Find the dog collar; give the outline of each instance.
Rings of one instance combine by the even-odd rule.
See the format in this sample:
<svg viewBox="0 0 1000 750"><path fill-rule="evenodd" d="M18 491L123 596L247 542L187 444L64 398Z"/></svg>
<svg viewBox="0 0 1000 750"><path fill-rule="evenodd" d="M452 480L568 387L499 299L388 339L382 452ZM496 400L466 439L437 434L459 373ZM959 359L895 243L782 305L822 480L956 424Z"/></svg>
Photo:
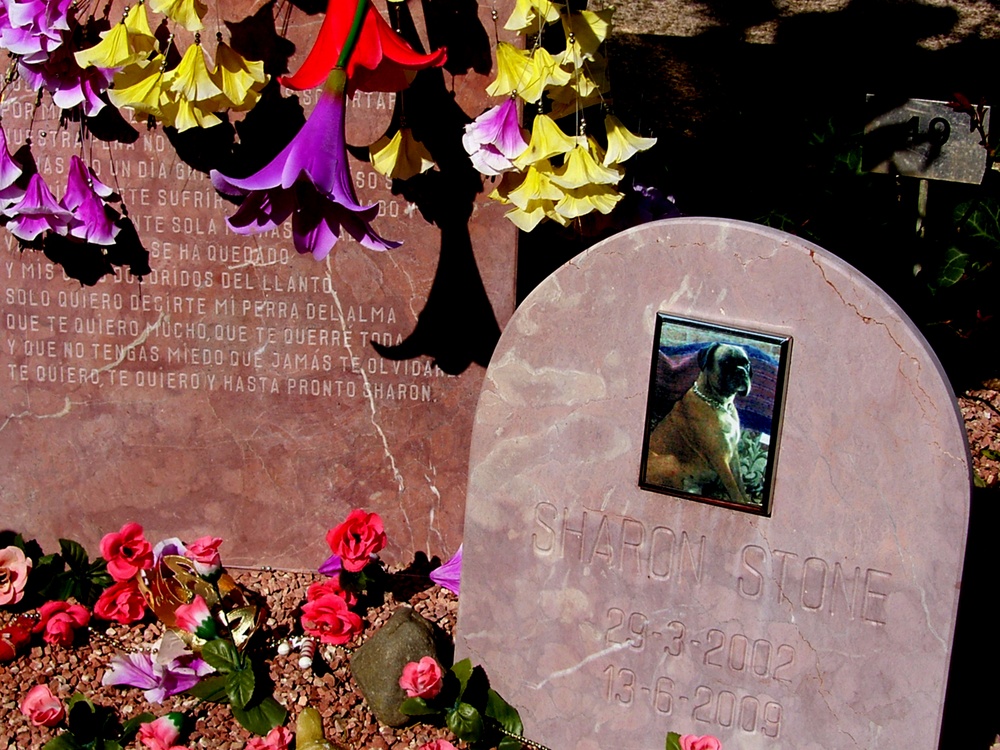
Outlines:
<svg viewBox="0 0 1000 750"><path fill-rule="evenodd" d="M716 409L722 411L726 409L726 405L725 400L705 394L699 387L696 381L692 389L697 396Z"/></svg>

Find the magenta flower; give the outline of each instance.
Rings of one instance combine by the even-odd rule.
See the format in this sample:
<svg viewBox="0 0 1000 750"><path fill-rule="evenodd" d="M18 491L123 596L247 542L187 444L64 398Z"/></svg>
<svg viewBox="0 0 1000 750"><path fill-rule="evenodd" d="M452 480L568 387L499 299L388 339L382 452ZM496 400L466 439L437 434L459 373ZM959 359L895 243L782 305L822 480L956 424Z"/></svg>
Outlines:
<svg viewBox="0 0 1000 750"><path fill-rule="evenodd" d="M77 155L72 155L67 178L67 190L60 204L73 215L69 225L69 235L97 245L105 246L114 244L114 239L119 229L114 223L116 216L106 205L104 199L113 195L113 191L99 180Z"/></svg>
<svg viewBox="0 0 1000 750"><path fill-rule="evenodd" d="M63 235L67 234L69 224L74 215L62 208L38 173L32 175L22 198L8 207L4 212L10 219L6 226L13 235L24 241L29 242L34 240L47 230Z"/></svg>
<svg viewBox="0 0 1000 750"><path fill-rule="evenodd" d="M430 577L433 582L449 590L458 596L460 587L462 552L462 546L461 544L453 557L441 566L430 572Z"/></svg>
<svg viewBox="0 0 1000 750"><path fill-rule="evenodd" d="M147 652L114 655L111 661L111 668L102 677L102 686L114 685L141 688L144 692L144 696L149 702L160 703L168 697L185 691L197 684L202 677L214 671L208 664L193 654L186 653L170 658L155 658Z"/></svg>
<svg viewBox="0 0 1000 750"><path fill-rule="evenodd" d="M331 576L338 575L342 568L342 562L340 556L336 554L332 554L318 567L318 572L324 575Z"/></svg>
<svg viewBox="0 0 1000 750"><path fill-rule="evenodd" d="M73 0L0 0L0 45L14 54L20 56L29 63L40 63L45 61L53 51L63 43L63 31L69 30L69 9Z"/></svg>
<svg viewBox="0 0 1000 750"><path fill-rule="evenodd" d="M217 637L215 622L204 598L196 594L190 603L177 606L175 613L177 627L205 640Z"/></svg>
<svg viewBox="0 0 1000 750"><path fill-rule="evenodd" d="M517 107L515 98L508 98L505 102L488 110L465 127L465 133L462 138L463 146L471 159L475 168L482 174L494 176L514 169L513 161L529 147L518 121Z"/></svg>
<svg viewBox="0 0 1000 750"><path fill-rule="evenodd" d="M274 230L291 215L295 248L300 253L311 253L318 261L327 256L337 242L341 226L362 245L376 251L394 248L401 243L383 239L371 229L370 223L378 213L378 205L363 206L358 203L348 165L345 134L345 93L346 77L342 70L334 70L323 90L316 108L300 131L273 161L255 174L245 178L230 178L213 169L210 177L216 189L227 195L246 196L236 213L226 221L237 234L253 234Z"/></svg>

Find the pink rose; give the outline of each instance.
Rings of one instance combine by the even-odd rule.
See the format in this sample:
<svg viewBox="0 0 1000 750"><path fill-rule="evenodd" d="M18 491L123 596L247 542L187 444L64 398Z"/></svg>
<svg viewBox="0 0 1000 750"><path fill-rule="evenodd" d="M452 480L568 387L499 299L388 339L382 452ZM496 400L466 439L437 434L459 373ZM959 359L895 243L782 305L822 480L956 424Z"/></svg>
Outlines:
<svg viewBox="0 0 1000 750"><path fill-rule="evenodd" d="M343 523L328 531L326 540L332 552L340 557L344 569L350 572L360 572L369 561L372 555L381 550L386 545L386 536L381 518L376 513L367 513L362 510L353 510Z"/></svg>
<svg viewBox="0 0 1000 750"><path fill-rule="evenodd" d="M292 741L293 737L292 733L284 727L275 727L263 738L252 738L246 745L245 750L287 750Z"/></svg>
<svg viewBox="0 0 1000 750"><path fill-rule="evenodd" d="M404 689L409 697L417 697L427 699L436 697L442 691L444 672L435 659L429 656L425 656L418 662L411 662L404 666L399 682L400 687Z"/></svg>
<svg viewBox="0 0 1000 750"><path fill-rule="evenodd" d="M453 744L446 740L442 739L438 739L420 746L419 750L457 750Z"/></svg>
<svg viewBox="0 0 1000 750"><path fill-rule="evenodd" d="M180 729L183 723L183 715L177 712L172 712L157 719L141 724L138 733L138 739L149 750L187 750L186 748L174 744L180 735Z"/></svg>
<svg viewBox="0 0 1000 750"><path fill-rule="evenodd" d="M73 604L63 601L51 601L43 604L39 611L39 619L32 631L36 633L44 633L43 638L49 644L67 647L73 644L76 630L86 626L90 620L90 612L80 604Z"/></svg>
<svg viewBox="0 0 1000 750"><path fill-rule="evenodd" d="M221 568L221 559L218 550L223 541L221 538L206 536L195 540L185 545L184 555L193 562L196 570L202 576L211 576Z"/></svg>
<svg viewBox="0 0 1000 750"><path fill-rule="evenodd" d="M8 546L0 551L0 606L17 603L23 598L27 578L32 566L32 561L26 557L22 550L14 546Z"/></svg>
<svg viewBox="0 0 1000 750"><path fill-rule="evenodd" d="M63 704L51 691L47 685L37 685L28 691L20 705L20 712L27 717L34 726L41 726L52 727L59 723L65 716L65 710Z"/></svg>
<svg viewBox="0 0 1000 750"><path fill-rule="evenodd" d="M113 584L102 593L95 604L93 611L95 616L104 620L111 620L124 624L136 622L142 619L146 612L146 603L134 579Z"/></svg>
<svg viewBox="0 0 1000 750"><path fill-rule="evenodd" d="M152 546L144 539L142 526L133 522L124 525L119 532L106 534L100 542L101 554L107 562L108 573L117 581L126 581L134 577L138 571L151 568L153 563Z"/></svg>
<svg viewBox="0 0 1000 750"><path fill-rule="evenodd" d="M681 735L679 740L682 750L721 750L721 742L713 736L707 735L703 736L687 735Z"/></svg>
<svg viewBox="0 0 1000 750"><path fill-rule="evenodd" d="M349 607L357 604L357 595L352 591L345 590L339 583L339 575L337 577L323 581L314 583L309 586L306 597L308 601L313 601L327 594L334 594L343 598Z"/></svg>
<svg viewBox="0 0 1000 750"><path fill-rule="evenodd" d="M324 643L333 644L345 644L363 629L361 618L355 613L350 611L345 600L335 594L327 594L303 605L301 623L306 634L317 637Z"/></svg>

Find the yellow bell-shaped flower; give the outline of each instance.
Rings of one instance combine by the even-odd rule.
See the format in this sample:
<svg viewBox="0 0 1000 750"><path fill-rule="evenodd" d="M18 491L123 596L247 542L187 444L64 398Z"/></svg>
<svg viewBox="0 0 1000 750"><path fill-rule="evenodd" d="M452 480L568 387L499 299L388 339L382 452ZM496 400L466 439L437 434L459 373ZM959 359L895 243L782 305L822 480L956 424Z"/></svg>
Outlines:
<svg viewBox="0 0 1000 750"><path fill-rule="evenodd" d="M593 60L598 49L609 34L614 7L598 11L580 11L562 15L562 23L568 46L558 59L561 65L571 65L578 68L582 66L585 60Z"/></svg>
<svg viewBox="0 0 1000 750"><path fill-rule="evenodd" d="M554 171L548 160L543 160L530 166L524 174L524 179L519 186L509 191L507 195L508 200L522 210L527 211L539 201L556 201L562 199L564 191L552 180Z"/></svg>
<svg viewBox="0 0 1000 750"><path fill-rule="evenodd" d="M528 29L533 26L537 32L542 25L554 22L559 19L559 10L560 6L548 0L516 0L515 6L510 16L504 26L505 29L519 33Z"/></svg>
<svg viewBox="0 0 1000 750"><path fill-rule="evenodd" d="M148 39L151 46L156 44L155 36L149 25L148 18L145 8L145 1L141 0L134 5L130 7L124 18L124 24L132 37Z"/></svg>
<svg viewBox="0 0 1000 750"><path fill-rule="evenodd" d="M262 61L249 61L226 44L220 41L215 54L216 66L210 75L212 81L222 93L217 103L217 110L230 109L241 111L251 108L259 97L259 93L268 80L268 76L264 72L264 65Z"/></svg>
<svg viewBox="0 0 1000 750"><path fill-rule="evenodd" d="M212 80L201 45L196 42L188 47L177 67L165 74L165 86L180 99L185 99L192 103L202 102L221 95L222 91Z"/></svg>
<svg viewBox="0 0 1000 750"><path fill-rule="evenodd" d="M162 66L165 58L161 55L157 55L152 59L127 66L116 74L108 91L109 100L117 107L131 107L137 115L147 115L160 116L160 103L163 74Z"/></svg>
<svg viewBox="0 0 1000 750"><path fill-rule="evenodd" d="M517 207L504 215L521 230L526 232L530 232L542 221L548 217L559 216L553 212L554 206L553 201L547 201L543 203L541 201L528 212Z"/></svg>
<svg viewBox="0 0 1000 750"><path fill-rule="evenodd" d="M155 49L156 41L149 27L143 2L130 8L123 21L101 35L101 41L92 47L74 53L75 60L81 68L93 66L106 69L120 68L143 60Z"/></svg>
<svg viewBox="0 0 1000 750"><path fill-rule="evenodd" d="M509 193L523 183L525 177L525 173L514 171L509 171L504 173L500 181L488 197L502 204L510 204Z"/></svg>
<svg viewBox="0 0 1000 750"><path fill-rule="evenodd" d="M548 88L565 86L570 82L572 76L570 72L561 68L553 56L544 49L539 48L534 50L531 59L531 66L527 72L527 77L518 90L518 95L526 102L537 102L541 97L543 92Z"/></svg>
<svg viewBox="0 0 1000 750"><path fill-rule="evenodd" d="M528 147L520 156L513 160L513 164L521 170L536 162L571 151L576 145L576 140L564 133L548 115L537 115L532 124L532 131Z"/></svg>
<svg viewBox="0 0 1000 750"><path fill-rule="evenodd" d="M552 182L568 190L580 188L586 185L613 185L619 182L621 175L618 171L602 165L595 159L590 150L585 144L578 143L568 154L562 166L554 172L551 178Z"/></svg>
<svg viewBox="0 0 1000 750"><path fill-rule="evenodd" d="M625 161L638 152L651 148L658 140L654 137L646 138L640 137L630 132L620 121L617 117L609 114L605 119L605 126L607 134L608 147L603 159L603 165L608 166L620 163Z"/></svg>
<svg viewBox="0 0 1000 750"><path fill-rule="evenodd" d="M207 5L199 0L148 0L154 11L165 15L172 20L180 24L187 30L192 32L199 31L204 27L201 19L206 15Z"/></svg>
<svg viewBox="0 0 1000 750"><path fill-rule="evenodd" d="M623 196L614 185L590 184L578 188L567 190L562 198L556 205L554 210L559 215L568 220L584 215L596 210L603 214L610 213Z"/></svg>
<svg viewBox="0 0 1000 750"><path fill-rule="evenodd" d="M372 167L380 173L392 179L405 180L422 173L434 167L435 163L424 145L413 137L411 128L405 127L399 129L391 138L384 136L369 147Z"/></svg>
<svg viewBox="0 0 1000 750"><path fill-rule="evenodd" d="M485 90L491 96L506 96L517 90L533 73L533 64L528 51L518 49L508 42L498 42L497 47L497 77Z"/></svg>
<svg viewBox="0 0 1000 750"><path fill-rule="evenodd" d="M208 128L220 123L221 119L210 110L205 108L206 102L193 102L181 97L173 97L168 95L169 99L161 102L161 121L166 126L173 126L180 132L196 128Z"/></svg>

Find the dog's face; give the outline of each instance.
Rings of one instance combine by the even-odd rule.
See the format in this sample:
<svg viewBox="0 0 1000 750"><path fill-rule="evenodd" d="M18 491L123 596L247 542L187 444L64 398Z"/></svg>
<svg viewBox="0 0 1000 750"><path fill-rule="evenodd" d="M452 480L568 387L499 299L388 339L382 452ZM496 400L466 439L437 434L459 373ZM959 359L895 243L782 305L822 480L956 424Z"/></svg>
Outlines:
<svg viewBox="0 0 1000 750"><path fill-rule="evenodd" d="M748 356L743 347L717 342L699 352L699 364L702 370L706 372L710 383L717 393L726 398L738 395L747 396L751 389L752 367Z"/></svg>

